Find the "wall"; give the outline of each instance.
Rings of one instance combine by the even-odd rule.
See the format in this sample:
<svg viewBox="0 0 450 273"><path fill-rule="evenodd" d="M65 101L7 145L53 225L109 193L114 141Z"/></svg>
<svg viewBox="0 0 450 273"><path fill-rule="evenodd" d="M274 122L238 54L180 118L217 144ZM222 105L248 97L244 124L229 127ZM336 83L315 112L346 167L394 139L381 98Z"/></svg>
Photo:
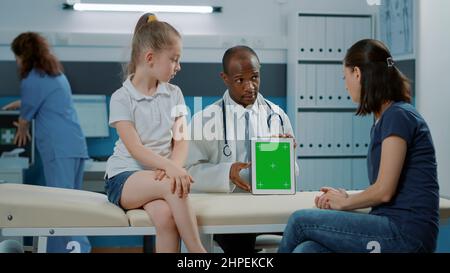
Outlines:
<svg viewBox="0 0 450 273"><path fill-rule="evenodd" d="M450 35L448 35L448 27L450 24L450 18L447 13L450 9L450 1L446 0L425 0L419 1L418 11L419 11L418 27L419 37L416 63L417 99L417 107L427 121L431 130L436 150L438 165L438 172L442 196L450 197L450 128L449 124L450 110L449 106L450 98L450 79L447 75L448 68L450 61Z"/></svg>
<svg viewBox="0 0 450 273"><path fill-rule="evenodd" d="M212 1L208 0L152 0L151 4L177 4L210 5L223 7L223 13L208 15L180 14L158 14L161 19L169 21L186 35L215 35L219 34L228 35L241 34L262 35L287 34L284 17L293 6L305 12L309 11L322 12L349 12L353 13L375 11L376 7L370 7L365 0L341 0L337 1L329 0L221 0ZM31 26L41 31L56 31L63 32L68 31L78 33L129 33L133 27L139 15L132 13L78 12L65 11L61 9L61 5L65 0L1 0L2 12L0 19L1 28L9 30L23 30ZM124 3L149 4L149 0L135 0L131 1L119 0L85 0L81 2L112 3ZM13 24L11 18L15 19Z"/></svg>
<svg viewBox="0 0 450 273"><path fill-rule="evenodd" d="M286 63L286 49L287 15L294 10L305 12L367 13L376 11L375 7L367 5L366 0L305 0L301 1L289 0L221 0L213 1L185 0L184 4L211 4L223 7L223 13L202 15L196 14L158 14L159 18L167 21L174 25L184 35L184 51L183 62L219 62L224 49L234 44L247 44L257 49L261 59L265 63ZM2 0L0 4L0 60L14 60L9 48L9 43L20 32L29 30L42 32L46 35L54 46L55 51L61 60L74 61L122 61L128 58L128 46L132 30L137 19L140 15L136 13L79 12L62 10L61 6L64 1ZM161 3L167 4L181 2L174 0L160 0L151 2L156 4ZM121 3L119 0L100 0L95 2ZM144 0L134 0L133 3L144 3Z"/></svg>

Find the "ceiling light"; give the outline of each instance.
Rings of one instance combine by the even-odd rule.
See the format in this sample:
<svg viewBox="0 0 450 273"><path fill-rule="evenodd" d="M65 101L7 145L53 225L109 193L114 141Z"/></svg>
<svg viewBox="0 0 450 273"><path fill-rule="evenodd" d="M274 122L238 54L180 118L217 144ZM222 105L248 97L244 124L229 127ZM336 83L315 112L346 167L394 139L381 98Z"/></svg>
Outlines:
<svg viewBox="0 0 450 273"><path fill-rule="evenodd" d="M175 13L216 13L221 12L222 8L220 7L209 6L175 5L149 5L127 4L106 4L84 3L74 3L72 4L66 3L63 4L63 9L69 9L79 11L114 11L137 12L147 12L162 13L166 12Z"/></svg>

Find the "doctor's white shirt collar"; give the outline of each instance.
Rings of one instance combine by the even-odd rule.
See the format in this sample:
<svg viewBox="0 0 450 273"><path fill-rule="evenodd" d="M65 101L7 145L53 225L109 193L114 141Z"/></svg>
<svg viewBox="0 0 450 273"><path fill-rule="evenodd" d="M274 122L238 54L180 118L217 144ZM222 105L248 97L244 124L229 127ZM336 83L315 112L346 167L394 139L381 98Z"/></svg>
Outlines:
<svg viewBox="0 0 450 273"><path fill-rule="evenodd" d="M244 111L238 111L239 115L240 116L237 116L239 119L243 117L245 112L247 111L251 113L249 114L258 114L258 102L260 98L261 95L258 93L254 104L248 106L244 108L244 107L233 100L229 94L229 90L226 90L225 94L224 95L224 100L226 105L230 105L234 107L237 107L237 109L241 109Z"/></svg>

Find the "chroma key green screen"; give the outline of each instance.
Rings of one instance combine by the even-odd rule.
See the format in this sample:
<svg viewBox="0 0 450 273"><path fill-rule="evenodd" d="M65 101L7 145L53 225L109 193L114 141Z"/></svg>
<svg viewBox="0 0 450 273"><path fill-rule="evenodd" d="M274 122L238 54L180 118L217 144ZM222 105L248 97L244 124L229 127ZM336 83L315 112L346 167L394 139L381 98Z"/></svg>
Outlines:
<svg viewBox="0 0 450 273"><path fill-rule="evenodd" d="M291 185L291 176L290 159L291 157L289 143L283 142L278 143L276 142L257 142L256 145L255 155L257 164L256 165L256 188L264 190L283 190L290 189Z"/></svg>

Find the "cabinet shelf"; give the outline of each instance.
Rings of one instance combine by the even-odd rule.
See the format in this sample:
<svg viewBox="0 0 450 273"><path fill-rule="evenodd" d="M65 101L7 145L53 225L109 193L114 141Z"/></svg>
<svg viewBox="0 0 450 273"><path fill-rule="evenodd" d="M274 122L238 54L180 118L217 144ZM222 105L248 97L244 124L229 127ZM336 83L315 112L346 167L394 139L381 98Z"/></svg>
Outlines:
<svg viewBox="0 0 450 273"><path fill-rule="evenodd" d="M339 107L322 107L316 106L314 107L298 107L298 112L340 112L340 113L345 112L355 112L356 114L357 108Z"/></svg>
<svg viewBox="0 0 450 273"><path fill-rule="evenodd" d="M297 159L365 159L368 157L365 155L324 155L318 155L316 156L297 156Z"/></svg>
<svg viewBox="0 0 450 273"><path fill-rule="evenodd" d="M290 18L288 26L288 67L287 111L295 132L298 144L296 157L299 161L300 175L299 190L316 190L325 185L352 189L359 189L369 185L368 180L366 162L370 132L373 122L373 118L356 116L357 106L352 100L345 88L342 63L348 48L356 42L362 39L372 38L375 34L373 15L369 14L346 14L304 13L294 12Z"/></svg>
<svg viewBox="0 0 450 273"><path fill-rule="evenodd" d="M310 58L312 59L303 58L305 59L300 59L296 62L299 64L332 64L341 65L343 61L344 60L334 59L316 59Z"/></svg>

